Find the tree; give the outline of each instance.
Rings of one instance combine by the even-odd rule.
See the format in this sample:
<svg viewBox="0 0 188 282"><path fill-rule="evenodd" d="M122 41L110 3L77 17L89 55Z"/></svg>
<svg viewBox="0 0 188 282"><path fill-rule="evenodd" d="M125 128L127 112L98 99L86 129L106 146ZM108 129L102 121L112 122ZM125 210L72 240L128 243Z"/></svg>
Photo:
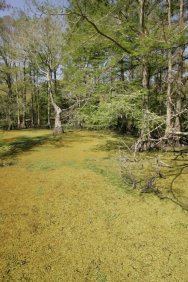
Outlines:
<svg viewBox="0 0 188 282"><path fill-rule="evenodd" d="M174 120L176 120L176 126L180 127L179 121L181 113L181 98L176 101L175 97L178 97L177 93L179 90L174 93L175 82L172 76L177 66L177 62L174 63L172 56L178 50L183 50L186 43L185 32L185 28L178 27L176 17L178 9L175 1L167 1L167 5L162 1L147 1L143 0L137 1L118 1L114 2L106 1L88 1L87 4L83 1L71 1L66 11L68 18L72 16L76 17L75 24L77 31L83 28L85 21L85 33L91 38L91 29L93 29L93 37L97 34L112 43L111 49L115 47L122 52L122 57L131 61L132 59L137 62L137 70L141 70L142 85L143 91L143 115L140 115L140 144L137 143L137 149L142 150L150 149L156 145L163 144L162 139L167 144L175 141L175 125ZM164 84L164 89L167 93L165 132L163 136L157 136L161 139L152 140L152 132L157 133L155 129L164 125L154 123L151 117L161 122L160 116L156 117L156 112L151 112L153 101L157 100L157 93L155 93L155 97L151 97L152 89L150 82L159 72L163 81L167 72L167 89ZM155 63L156 60L165 60L160 65ZM181 23L178 24L182 27L182 12L180 12ZM179 42L179 30L181 29L181 42ZM180 3L180 10L182 11L183 3ZM116 54L118 50L114 50ZM167 62L167 67L164 63ZM179 83L179 88L182 88ZM165 18L167 15L167 22ZM165 104L163 106L165 110Z"/></svg>
<svg viewBox="0 0 188 282"><path fill-rule="evenodd" d="M31 126L41 125L45 123L50 127L54 116L55 129L57 133L62 131L61 114L65 121L77 125L93 128L108 128L130 133L136 135L138 139L135 145L136 150L147 150L166 145L171 145L186 142L187 97L185 92L187 72L186 65L187 28L186 23L187 8L186 1L165 0L119 0L115 1L107 0L100 1L96 0L71 0L66 2L66 6L55 7L53 3L45 2L40 4L35 3L40 14L29 16L21 12L16 20L16 30L8 39L17 51L11 67L12 88L12 95L15 106L12 110L11 119L15 122L16 118L20 127L28 126L28 119Z"/></svg>
<svg viewBox="0 0 188 282"><path fill-rule="evenodd" d="M60 115L61 113L61 108L58 106L54 96L54 89L53 85L54 83L54 79L53 75L56 70L60 67L62 55L62 44L63 40L61 27L59 23L49 16L46 16L42 18L25 19L25 26L23 29L23 25L20 25L20 31L18 41L21 35L22 41L20 45L20 49L30 62L35 65L40 73L46 80L48 84L48 92L50 100L54 110L55 118L54 133L62 133L62 127Z"/></svg>
<svg viewBox="0 0 188 282"><path fill-rule="evenodd" d="M7 17L2 20L1 19L0 30L0 42L1 46L0 51L0 72L2 84L2 85L6 87L2 90L7 94L5 99L6 107L5 114L8 127L8 131L12 128L13 124L13 116L15 97L13 91L13 77L15 70L14 66L16 55L15 57L15 52L12 43L12 37L11 37L13 30L13 20L9 17Z"/></svg>

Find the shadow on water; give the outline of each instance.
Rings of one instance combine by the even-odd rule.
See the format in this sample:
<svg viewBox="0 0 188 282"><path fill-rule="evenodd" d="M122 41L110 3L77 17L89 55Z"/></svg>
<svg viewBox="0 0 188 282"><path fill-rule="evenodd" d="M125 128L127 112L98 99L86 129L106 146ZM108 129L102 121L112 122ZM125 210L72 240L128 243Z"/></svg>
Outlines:
<svg viewBox="0 0 188 282"><path fill-rule="evenodd" d="M79 132L79 135L77 132L69 134L69 132L59 136L51 134L36 136L24 136L13 138L5 139L1 139L0 142L0 160L3 160L8 158L12 158L16 157L20 153L28 151L35 147L48 143L52 144L55 148L59 148L63 146L69 147L73 143L78 142L82 143L84 142L88 142L92 139L90 136L83 134ZM61 142L64 140L66 142ZM97 138L97 136L94 137Z"/></svg>
<svg viewBox="0 0 188 282"><path fill-rule="evenodd" d="M45 144L45 143L49 142L55 145L59 145L57 144L62 140L62 136L55 136L51 134L47 135L45 135L32 137L28 137L24 136L13 139L15 141L7 140L1 140L0 143L0 159L2 159L10 157L15 157L16 155L29 150L33 148L34 147ZM62 143L61 146L63 146Z"/></svg>
<svg viewBox="0 0 188 282"><path fill-rule="evenodd" d="M134 139L132 138L123 138L125 139L120 138L117 140L107 140L105 144L100 145L96 146L95 150L107 151L120 150L126 150L131 147L134 142Z"/></svg>

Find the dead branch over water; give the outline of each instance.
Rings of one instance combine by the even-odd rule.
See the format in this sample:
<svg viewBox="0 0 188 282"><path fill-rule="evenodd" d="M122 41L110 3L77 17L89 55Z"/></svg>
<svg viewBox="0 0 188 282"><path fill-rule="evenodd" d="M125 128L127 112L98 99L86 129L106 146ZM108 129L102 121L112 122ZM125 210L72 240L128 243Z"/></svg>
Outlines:
<svg viewBox="0 0 188 282"><path fill-rule="evenodd" d="M121 171L122 177L124 181L127 185L133 189L138 189L142 193L153 193L159 197L162 201L164 199L169 200L178 205L184 210L188 211L188 199L184 193L187 183L185 180L183 183L183 177L188 177L188 150L184 149L176 151L163 153L163 155L159 153L149 153L151 154L144 153L140 153L132 152L128 146L124 146L127 148L126 152L122 150L118 159L121 165ZM182 182L182 187L177 187L177 179L180 186Z"/></svg>

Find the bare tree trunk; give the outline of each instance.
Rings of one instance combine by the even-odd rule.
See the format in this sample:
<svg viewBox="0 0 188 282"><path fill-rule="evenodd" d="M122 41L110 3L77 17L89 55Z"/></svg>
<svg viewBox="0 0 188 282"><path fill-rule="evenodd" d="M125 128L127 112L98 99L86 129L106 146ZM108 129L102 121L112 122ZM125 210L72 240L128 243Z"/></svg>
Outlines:
<svg viewBox="0 0 188 282"><path fill-rule="evenodd" d="M12 104L13 100L12 102L13 97L12 88L12 78L10 74L7 74L7 78L6 80L8 88L8 102L7 117L8 125L8 129L9 131L12 127Z"/></svg>
<svg viewBox="0 0 188 282"><path fill-rule="evenodd" d="M57 71L55 68L54 73L54 96L57 97Z"/></svg>
<svg viewBox="0 0 188 282"><path fill-rule="evenodd" d="M148 120L148 93L147 93L149 86L149 77L147 63L146 63L144 58L143 57L142 74L142 85L143 87L146 91L143 98L143 112L144 110L143 119L143 126L141 132L141 138L148 139L149 136L150 138L150 134Z"/></svg>
<svg viewBox="0 0 188 282"><path fill-rule="evenodd" d="M149 128L148 111L148 96L149 82L149 78L148 65L145 56L142 56L142 86L146 93L144 94L143 101L143 114L142 125L139 138L135 146L135 150L140 151L144 151L150 149L150 132ZM139 17L140 23L140 28L141 36L144 37L145 35L145 0L139 0L140 8L140 13Z"/></svg>
<svg viewBox="0 0 188 282"><path fill-rule="evenodd" d="M12 77L11 72L6 72L6 78L5 78L8 89L7 98L7 106L6 117L8 125L8 128L6 129L10 130L12 128L13 118L12 116L13 112L12 106L13 102L13 98L12 85ZM3 58L3 59L7 68L8 69L10 70L11 69L11 65L8 60L4 55Z"/></svg>
<svg viewBox="0 0 188 282"><path fill-rule="evenodd" d="M22 117L21 128L26 128L26 120L25 122L26 118L26 59L24 60L23 71L23 84L22 99Z"/></svg>
<svg viewBox="0 0 188 282"><path fill-rule="evenodd" d="M50 106L51 104L50 99L49 86L48 89L48 98L47 113L47 127L50 128L51 128L50 112Z"/></svg>
<svg viewBox="0 0 188 282"><path fill-rule="evenodd" d="M143 99L143 112L144 110L143 119L143 127L141 131L141 138L145 139L145 138L147 139L150 135L148 131L148 95L147 91L149 87L149 79L148 68L145 56L143 56L142 59L142 85L146 92ZM140 28L142 36L146 35L145 34L145 0L140 0Z"/></svg>
<svg viewBox="0 0 188 282"><path fill-rule="evenodd" d="M17 109L17 127L19 130L20 126L20 115L19 100L19 95L18 91L16 91L16 95Z"/></svg>
<svg viewBox="0 0 188 282"><path fill-rule="evenodd" d="M37 106L37 127L40 127L40 93L38 85L38 73L37 71L36 78L37 85L36 88L37 86L36 93L37 91L36 96L37 100L36 98L37 102L36 100Z"/></svg>
<svg viewBox="0 0 188 282"><path fill-rule="evenodd" d="M32 73L31 69L29 74L30 74L31 91L31 127L33 128L35 124L34 118L35 114L34 105L36 90L35 81L35 76L34 72Z"/></svg>
<svg viewBox="0 0 188 282"><path fill-rule="evenodd" d="M39 90L37 93L37 127L40 127L40 103L39 100L40 102L39 95Z"/></svg>
<svg viewBox="0 0 188 282"><path fill-rule="evenodd" d="M54 133L59 134L63 132L63 130L61 122L61 117L60 115L62 110L61 110L59 106L58 107L54 100L52 90L52 72L53 71L49 70L47 75L48 87L48 92L50 96L51 102L53 106L55 114L55 118Z"/></svg>
<svg viewBox="0 0 188 282"><path fill-rule="evenodd" d="M20 96L19 98L19 92L17 82L18 84L18 75L16 71L16 83L15 81L16 89L16 96L17 110L17 127L19 130L20 126L20 109L19 100Z"/></svg>
<svg viewBox="0 0 188 282"><path fill-rule="evenodd" d="M172 132L173 126L172 115L173 117L173 109L172 92L172 78L173 80L172 73L172 51L170 48L168 51L168 75L167 80L168 78L167 93L167 103L166 120L166 124L165 137L168 138L169 138L169 134ZM171 0L167 0L168 2L168 25L170 29L171 27L171 8L172 10L171 4Z"/></svg>
<svg viewBox="0 0 188 282"><path fill-rule="evenodd" d="M181 132L181 129L180 116L177 114L181 112L182 108L182 99L181 101L182 95L182 89L183 81L182 83L183 73L183 59L184 47L179 47L178 50L178 70L177 85L177 89L176 106L176 110L175 115L176 113L175 124L175 132ZM184 0L180 0L180 8L179 21L179 25L180 29L183 28L184 24Z"/></svg>

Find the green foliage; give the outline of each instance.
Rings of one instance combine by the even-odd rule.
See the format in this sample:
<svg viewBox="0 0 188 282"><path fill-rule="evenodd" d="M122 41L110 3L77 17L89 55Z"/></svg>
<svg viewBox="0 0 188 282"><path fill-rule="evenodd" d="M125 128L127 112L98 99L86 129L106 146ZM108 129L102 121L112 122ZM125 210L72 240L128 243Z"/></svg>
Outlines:
<svg viewBox="0 0 188 282"><path fill-rule="evenodd" d="M143 96L147 95L142 89L138 90L132 89L128 91L123 90L121 94L111 94L107 101L100 101L94 105L92 101L84 107L77 111L77 118L81 124L85 125L88 128L100 129L111 128L118 128L120 120L123 119L127 122L130 121L137 131L141 130L143 127L143 116L144 114L142 106ZM148 121L149 131L153 130L155 127L164 121L163 117L158 115L153 112L148 111L147 116L148 114Z"/></svg>
<svg viewBox="0 0 188 282"><path fill-rule="evenodd" d="M168 18L169 8L168 3L161 1L146 1L142 11L140 1L119 0L115 1L103 0L82 1L70 0L65 7L56 6L49 1L42 1L41 4L33 2L36 8L41 12L41 16L20 12L17 18L1 21L0 82L1 80L0 98L1 106L0 123L1 127L11 128L29 126L49 126L54 123L54 113L48 93L47 76L49 69L52 74L52 90L55 102L62 110L62 119L66 124L98 129L108 128L139 135L149 136L150 132L156 137L161 137L165 129L165 116L167 112L167 90L171 88L172 102L172 114L177 115L177 111L181 111L187 103L185 80L187 75L186 60L180 52L187 43L187 28L183 18L180 19L180 2L171 0L171 25ZM172 81L168 81L169 49L172 54ZM182 131L187 129L185 113L180 119ZM181 103L181 110L177 109L178 99ZM183 13L187 12L186 6ZM156 127L161 129L156 132ZM175 117L172 121L175 125Z"/></svg>

